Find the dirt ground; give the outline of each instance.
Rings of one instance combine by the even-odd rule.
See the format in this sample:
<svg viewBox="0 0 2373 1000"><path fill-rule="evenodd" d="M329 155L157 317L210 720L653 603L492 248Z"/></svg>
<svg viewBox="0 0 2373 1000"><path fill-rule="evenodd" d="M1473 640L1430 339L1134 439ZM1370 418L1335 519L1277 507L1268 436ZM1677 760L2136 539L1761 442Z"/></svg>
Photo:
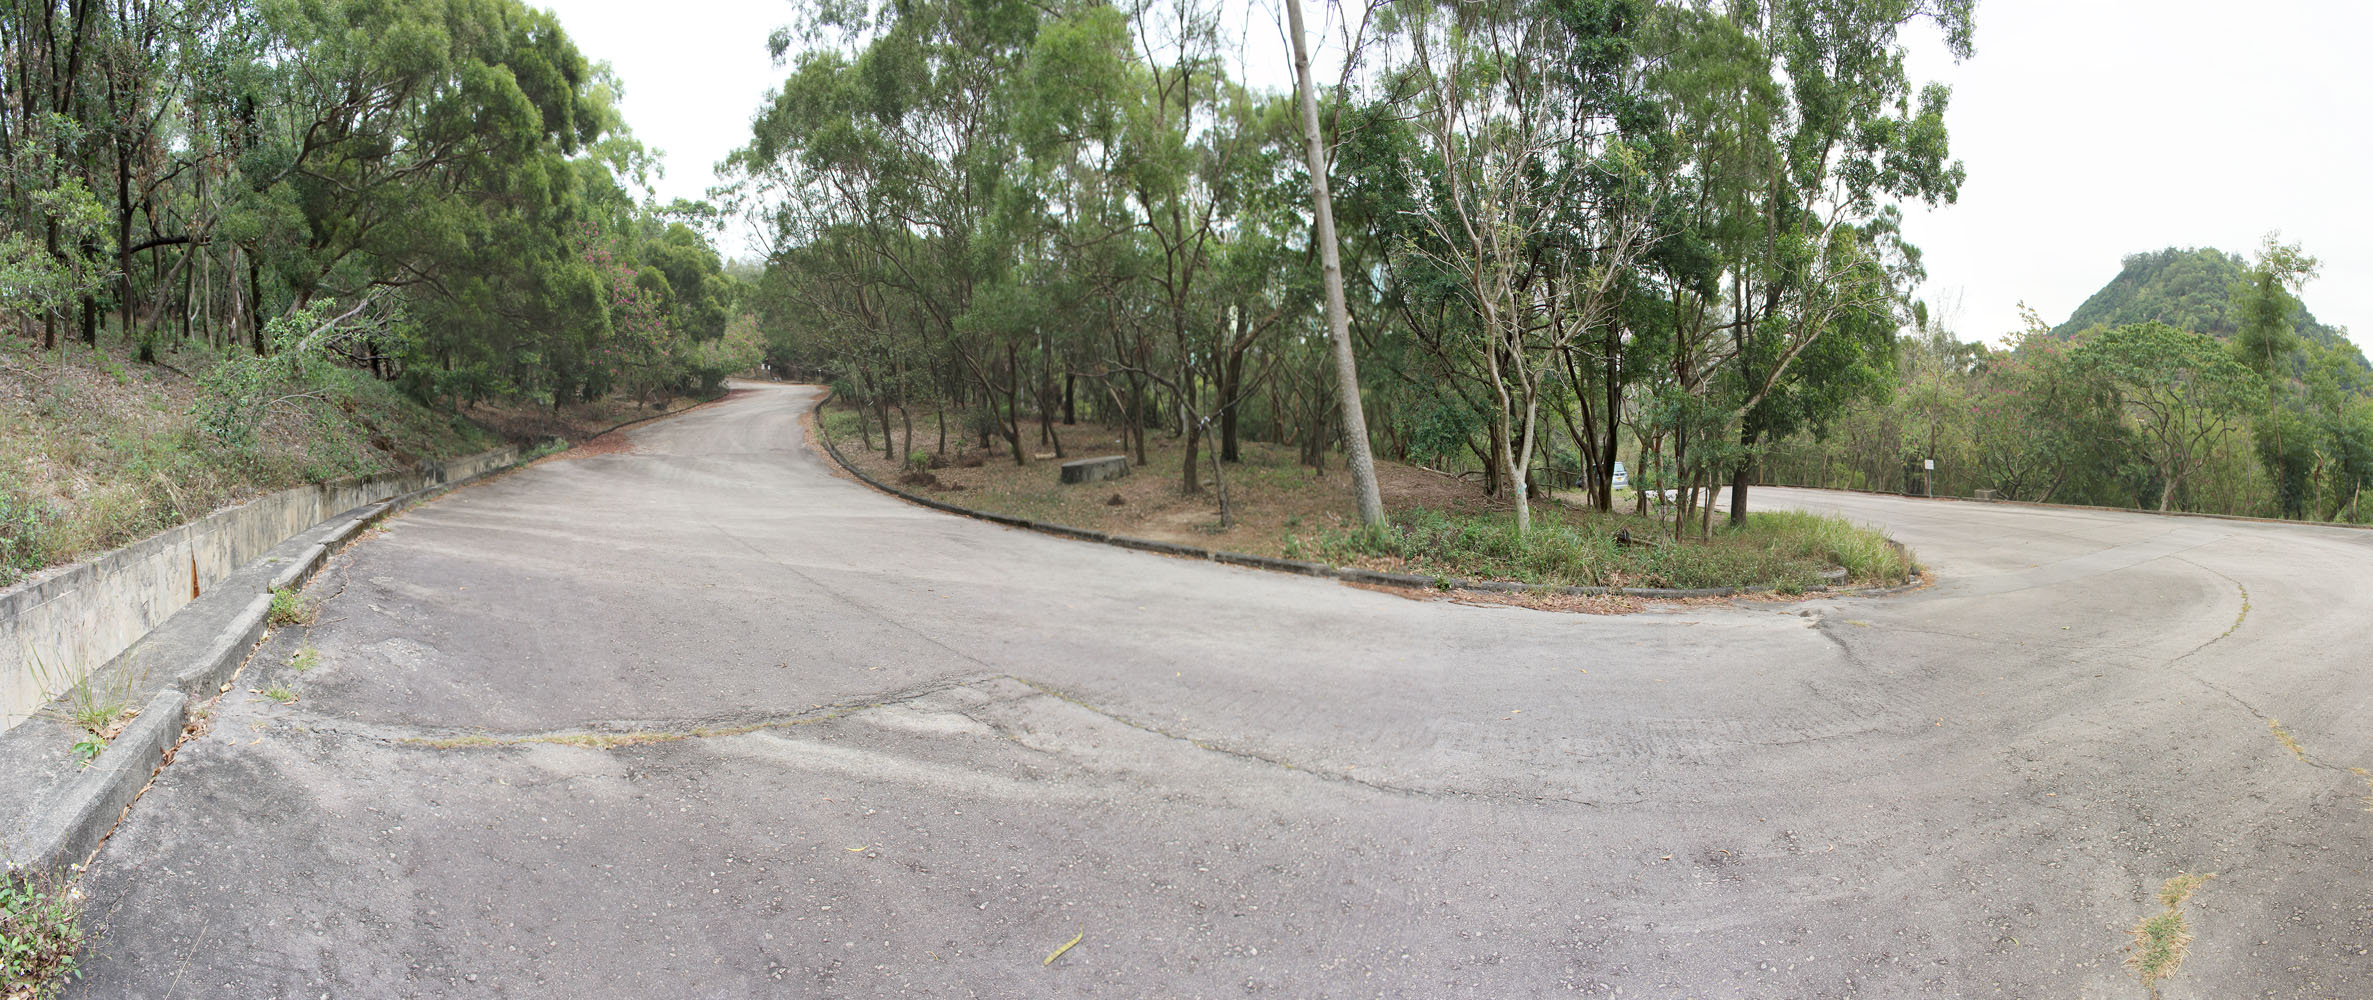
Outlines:
<svg viewBox="0 0 2373 1000"><path fill-rule="evenodd" d="M1118 429L1086 424L1058 427L1065 446L1060 460L1051 445L1033 449L1018 466L1000 440L984 451L976 439L958 441L952 430L946 457L938 457L936 420L917 413L912 451L932 452L936 463L926 480L883 455L878 431L868 452L847 409L827 406L825 419L842 454L875 478L950 503L1093 530L1257 555L1282 556L1289 539L1357 522L1352 480L1339 455L1331 454L1323 471L1299 464L1297 447L1251 441L1240 441L1241 462L1222 464L1232 523L1220 527L1219 492L1211 470L1209 441L1199 452L1196 493L1183 493L1184 440L1149 433L1146 461L1122 479L1075 485L1061 485L1058 471L1063 460L1126 453ZM1484 496L1480 483L1381 459L1376 463L1380 487L1388 512L1422 507L1461 513L1509 510L1509 502ZM1026 431L1025 443L1036 442L1035 425Z"/></svg>
<svg viewBox="0 0 2373 1000"><path fill-rule="evenodd" d="M553 408L531 400L520 400L464 406L461 411L465 417L503 439L516 442L531 442L554 438L581 443L604 430L624 422L686 409L696 401L683 401L664 409L643 406L630 399L606 398L597 401Z"/></svg>

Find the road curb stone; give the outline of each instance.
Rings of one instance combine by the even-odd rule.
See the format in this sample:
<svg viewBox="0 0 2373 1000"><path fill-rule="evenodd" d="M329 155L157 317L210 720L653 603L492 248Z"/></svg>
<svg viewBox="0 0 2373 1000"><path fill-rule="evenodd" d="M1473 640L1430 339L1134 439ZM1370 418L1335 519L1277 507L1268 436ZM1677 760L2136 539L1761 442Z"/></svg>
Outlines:
<svg viewBox="0 0 2373 1000"><path fill-rule="evenodd" d="M820 410L831 394L826 391L811 408L815 437L835 464L861 482L878 491L935 510L1045 534L1171 556L1194 559L1303 576L1338 579L1344 582L1412 589L1463 590L1503 593L1535 593L1571 596L1627 596L1658 599L1722 597L1771 592L1772 586L1709 588L1632 588L1560 585L1509 581L1485 581L1380 571L1210 549L1031 520L958 505L920 495L880 481L848 460L824 431ZM1911 584L1877 588L1838 587L1826 583L1807 588L1803 593L1842 597L1888 595L1912 588Z"/></svg>
<svg viewBox="0 0 2373 1000"><path fill-rule="evenodd" d="M526 459L507 463L351 510L328 520L317 540L303 545L286 565L265 579L262 591L221 618L202 651L162 671L162 688L150 694L141 711L95 759L37 802L0 803L0 814L19 809L29 818L20 824L21 841L0 844L0 868L55 872L79 868L93 857L118 820L164 762L166 751L176 745L188 722L191 708L216 699L265 634L273 590L301 588L320 571L332 554L393 513L465 485L525 466ZM138 662L150 641L184 614L224 614L218 605L191 605L162 622L118 656L117 661ZM233 574L259 568L279 558L269 551ZM0 769L27 766L9 753L0 752Z"/></svg>

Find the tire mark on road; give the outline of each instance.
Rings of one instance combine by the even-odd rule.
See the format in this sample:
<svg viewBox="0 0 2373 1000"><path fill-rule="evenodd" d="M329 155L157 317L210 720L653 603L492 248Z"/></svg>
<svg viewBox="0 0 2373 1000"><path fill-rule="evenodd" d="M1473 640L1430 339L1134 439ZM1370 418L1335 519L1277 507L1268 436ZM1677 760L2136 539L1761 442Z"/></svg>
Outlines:
<svg viewBox="0 0 2373 1000"><path fill-rule="evenodd" d="M2252 603L2246 585L2226 574L2188 559L2177 559L2232 583L2239 595L2240 606L2231 625L2221 633L2168 662L2167 666L2204 688L2222 695L2266 725L2274 740L2300 762L2316 768L2352 775L2365 781L2369 792L2373 792L2373 769L2344 765L2321 759L2298 742L2278 719L2230 690L2180 665L2184 661L2234 634L2244 625L2251 611ZM2366 810L2373 813L2373 793L2365 797Z"/></svg>

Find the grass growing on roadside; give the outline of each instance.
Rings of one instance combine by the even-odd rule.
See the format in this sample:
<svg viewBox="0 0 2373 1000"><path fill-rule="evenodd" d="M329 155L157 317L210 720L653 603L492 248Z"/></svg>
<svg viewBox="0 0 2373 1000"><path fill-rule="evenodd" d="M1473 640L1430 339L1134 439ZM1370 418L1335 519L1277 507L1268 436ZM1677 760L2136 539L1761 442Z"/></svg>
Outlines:
<svg viewBox="0 0 2373 1000"><path fill-rule="evenodd" d="M263 696L283 705L293 704L298 698L297 693L291 688L284 684L276 684L260 692Z"/></svg>
<svg viewBox="0 0 2373 1000"><path fill-rule="evenodd" d="M1194 485L1181 479L1185 442L1151 434L1145 459L1128 477L1081 487L1060 484L1051 442L1039 445L1035 427L1022 444L1034 461L1017 467L1001 441L982 449L969 414L949 413L949 453L937 454L938 415L921 411L911 445L900 426L885 455L879 427L872 429L871 449L857 431L858 415L843 404L817 410L821 435L836 442L847 462L876 478L968 508L1091 530L1220 550L1446 578L1494 579L1553 585L1691 589L1759 586L1798 592L1822 584L1833 567L1843 567L1854 584L1902 583L1918 573L1908 554L1876 532L1838 518L1788 512L1757 513L1738 529L1719 524L1710 539L1672 540L1673 525L1657 518L1621 512L1599 513L1552 497L1535 501L1531 537L1517 538L1509 498L1487 496L1477 481L1389 461L1378 462L1378 480L1391 524L1367 530L1353 522L1350 488L1338 457L1330 457L1326 472L1306 466L1298 447L1243 440L1239 459L1210 472L1205 450L1194 464ZM1127 452L1122 428L1084 424L1060 428L1067 458ZM1219 481L1225 480L1231 517L1225 526L1218 519Z"/></svg>
<svg viewBox="0 0 2373 1000"><path fill-rule="evenodd" d="M139 712L133 701L135 693L142 688L148 673L137 664L126 668L104 671L96 678L88 673L69 679L35 650L25 649L25 661L39 690L51 701L35 715L73 726L89 737L74 745L74 752L86 763L102 751Z"/></svg>
<svg viewBox="0 0 2373 1000"><path fill-rule="evenodd" d="M2158 894L2163 907L2161 912L2143 917L2131 932L2133 940L2126 963L2136 974L2153 1000L2159 996L2159 982L2174 974L2185 959L2191 938L2181 906L2207 881L2216 877L2214 873L2182 873L2165 881Z"/></svg>
<svg viewBox="0 0 2373 1000"><path fill-rule="evenodd" d="M273 591L266 622L274 627L292 625L312 625L318 618L318 602L309 599L289 588L280 588Z"/></svg>
<svg viewBox="0 0 2373 1000"><path fill-rule="evenodd" d="M307 672L319 664L320 653L317 647L306 645L293 654L290 660L290 668L299 673Z"/></svg>
<svg viewBox="0 0 2373 1000"><path fill-rule="evenodd" d="M13 1000L54 997L77 972L79 951L85 938L81 925L84 904L80 893L69 880L23 872L0 872L0 996Z"/></svg>
<svg viewBox="0 0 2373 1000"><path fill-rule="evenodd" d="M493 439L470 422L420 405L391 385L362 379L333 398L293 400L266 414L252 441L234 444L207 433L196 406L206 395L198 380L230 357L199 346L161 352L155 365L136 362L136 346L108 338L95 350L71 343L51 352L0 343L0 587L29 573L121 545L265 493L304 483L401 471L421 460L451 457L491 447Z"/></svg>
<svg viewBox="0 0 2373 1000"><path fill-rule="evenodd" d="M1509 515L1453 515L1431 510L1404 511L1383 526L1330 529L1292 543L1287 555L1345 564L1381 560L1413 573L1577 586L1702 588L1760 584L1795 593L1820 583L1823 569L1841 565L1855 582L1890 583L1907 580L1914 570L1907 556L1874 530L1856 527L1839 518L1793 512L1755 513L1742 528L1718 527L1711 540L1674 542L1661 537L1644 544L1622 544L1617 531L1644 527L1639 518L1578 513L1562 519L1546 512L1521 536Z"/></svg>

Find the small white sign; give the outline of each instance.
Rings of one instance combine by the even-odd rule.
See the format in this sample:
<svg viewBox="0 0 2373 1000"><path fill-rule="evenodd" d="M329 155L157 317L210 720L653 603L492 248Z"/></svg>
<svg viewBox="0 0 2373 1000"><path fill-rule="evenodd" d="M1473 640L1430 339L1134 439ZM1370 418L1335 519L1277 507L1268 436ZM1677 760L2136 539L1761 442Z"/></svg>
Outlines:
<svg viewBox="0 0 2373 1000"><path fill-rule="evenodd" d="M1924 462L1924 470L1933 471L1934 467L1934 459L1926 459Z"/></svg>

